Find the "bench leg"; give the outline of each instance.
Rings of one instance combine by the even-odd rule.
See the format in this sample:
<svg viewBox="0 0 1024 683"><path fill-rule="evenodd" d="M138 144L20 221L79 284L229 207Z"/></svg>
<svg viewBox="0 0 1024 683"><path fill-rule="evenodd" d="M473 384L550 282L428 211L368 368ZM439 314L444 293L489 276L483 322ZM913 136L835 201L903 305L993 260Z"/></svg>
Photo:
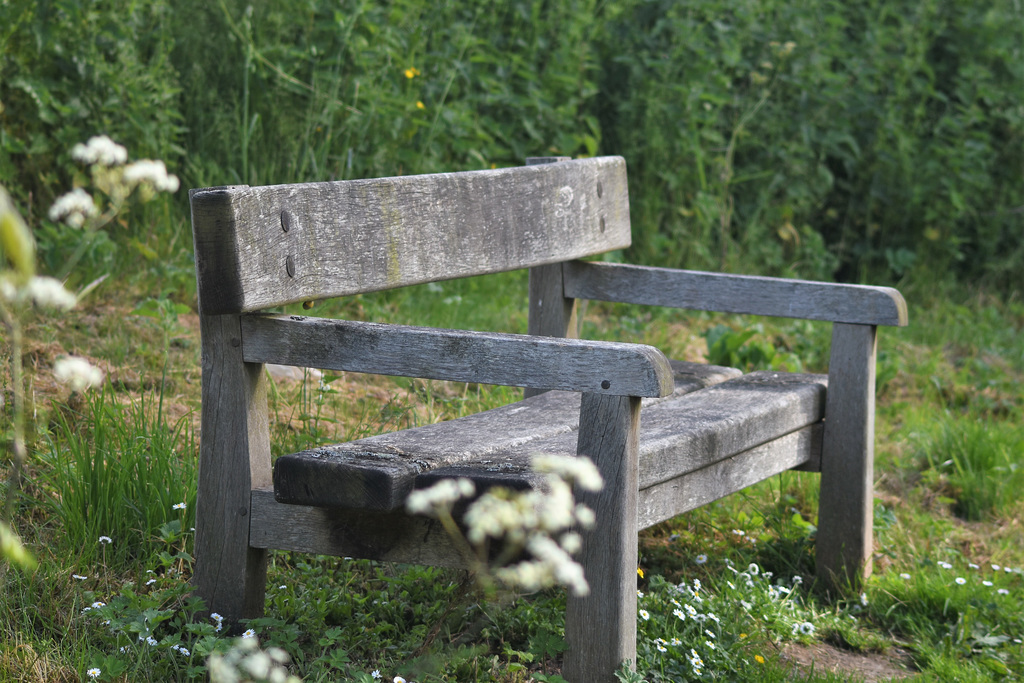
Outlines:
<svg viewBox="0 0 1024 683"><path fill-rule="evenodd" d="M243 363L241 351L241 334L238 316L201 316L202 354L202 405L199 477L196 507L195 565L192 581L197 594L204 599L209 610L221 614L229 624L262 615L264 603L267 559L266 551L249 547L250 499L252 488L271 484L271 463L267 406L267 384L263 365Z"/></svg>
<svg viewBox="0 0 1024 683"><path fill-rule="evenodd" d="M873 481L876 326L837 323L833 326L821 471L818 530L816 544L817 573L830 591L843 592L849 588L859 590L862 580L871 574L873 511Z"/></svg>
<svg viewBox="0 0 1024 683"><path fill-rule="evenodd" d="M604 479L604 488L598 493L577 492L577 499L595 511L597 520L594 528L585 533L581 559L590 588L590 595L584 598L568 597L565 634L569 647L565 657L562 675L569 681L615 683L614 672L624 660L636 661L636 564L638 549L638 435L640 402L638 398L583 394L577 454L589 456L598 467Z"/></svg>

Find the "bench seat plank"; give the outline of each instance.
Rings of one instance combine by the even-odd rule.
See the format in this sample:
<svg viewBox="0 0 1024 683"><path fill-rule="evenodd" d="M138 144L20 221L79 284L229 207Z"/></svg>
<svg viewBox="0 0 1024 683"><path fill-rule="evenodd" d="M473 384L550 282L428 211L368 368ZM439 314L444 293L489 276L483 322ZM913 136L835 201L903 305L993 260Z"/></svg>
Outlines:
<svg viewBox="0 0 1024 683"><path fill-rule="evenodd" d="M551 391L512 404L458 419L281 456L274 466L274 482L278 500L285 503L387 510L400 508L421 472L473 459L485 461L493 454L517 445L527 452L536 452L529 444L564 433L569 435L574 448L580 408L580 393ZM679 396L739 376L737 369L672 360L674 390L670 396ZM657 403L660 399L646 399L645 403Z"/></svg>
<svg viewBox="0 0 1024 683"><path fill-rule="evenodd" d="M279 503L380 510L399 510L410 492L448 477L469 477L481 488L497 485L520 489L539 485L539 479L530 470L530 458L535 452L575 454L578 428L579 394L563 392L549 392L512 405L447 422L283 456L275 463L274 486ZM677 391L670 397L650 400L641 412L640 489L649 488L747 451L821 421L824 413L826 377L760 372L729 379L729 369L719 368L696 375L698 365L677 363Z"/></svg>

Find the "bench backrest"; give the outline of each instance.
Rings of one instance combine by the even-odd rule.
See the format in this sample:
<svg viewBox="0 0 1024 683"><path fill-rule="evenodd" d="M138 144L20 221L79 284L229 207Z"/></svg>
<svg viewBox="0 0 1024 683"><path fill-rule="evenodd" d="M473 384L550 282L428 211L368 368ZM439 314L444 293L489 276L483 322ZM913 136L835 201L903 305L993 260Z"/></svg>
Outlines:
<svg viewBox="0 0 1024 683"><path fill-rule="evenodd" d="M434 281L546 265L630 246L629 210L625 163L621 157L602 157L492 170L361 180L253 187L236 186L195 190L190 194L201 311L207 315L250 312L300 301L311 301Z"/></svg>

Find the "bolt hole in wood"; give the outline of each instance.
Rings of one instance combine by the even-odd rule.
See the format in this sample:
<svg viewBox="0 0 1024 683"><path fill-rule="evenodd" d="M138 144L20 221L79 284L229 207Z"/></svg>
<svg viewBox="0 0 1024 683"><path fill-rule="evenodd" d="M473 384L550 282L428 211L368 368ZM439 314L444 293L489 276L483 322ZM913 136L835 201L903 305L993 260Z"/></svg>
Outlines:
<svg viewBox="0 0 1024 683"><path fill-rule="evenodd" d="M600 221L600 232L603 233L605 232L605 218L601 216Z"/></svg>
<svg viewBox="0 0 1024 683"><path fill-rule="evenodd" d="M597 194L598 198L601 198L603 194L603 188L602 184L599 180L597 183Z"/></svg>
<svg viewBox="0 0 1024 683"><path fill-rule="evenodd" d="M606 390L610 389L611 383L607 380L603 380L601 384L602 389Z"/></svg>
<svg viewBox="0 0 1024 683"><path fill-rule="evenodd" d="M288 276L293 278L295 275L295 266L294 257L290 254L286 259L286 271Z"/></svg>
<svg viewBox="0 0 1024 683"><path fill-rule="evenodd" d="M287 233L290 230L292 222L292 218L290 214L286 209L281 212L281 225L283 232Z"/></svg>

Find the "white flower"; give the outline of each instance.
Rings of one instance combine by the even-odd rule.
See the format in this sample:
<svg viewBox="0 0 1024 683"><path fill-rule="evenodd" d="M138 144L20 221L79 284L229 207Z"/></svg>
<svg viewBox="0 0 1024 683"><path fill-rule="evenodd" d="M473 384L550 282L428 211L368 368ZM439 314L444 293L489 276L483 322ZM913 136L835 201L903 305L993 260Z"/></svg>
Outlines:
<svg viewBox="0 0 1024 683"><path fill-rule="evenodd" d="M413 491L409 496L406 502L406 509L412 514L427 514L439 509L446 507L463 497L471 496L476 492L472 481L463 478L458 480L448 479L441 480L429 488Z"/></svg>
<svg viewBox="0 0 1024 683"><path fill-rule="evenodd" d="M684 613L680 609L677 609L673 610L673 615L677 617L677 618L681 620L685 620L686 617Z"/></svg>
<svg viewBox="0 0 1024 683"><path fill-rule="evenodd" d="M697 556L696 555L695 562L698 564L702 564L706 563L708 558L706 554L701 554Z"/></svg>
<svg viewBox="0 0 1024 683"><path fill-rule="evenodd" d="M154 584L157 581L155 580L157 579L153 578L149 580L144 584L147 586Z"/></svg>
<svg viewBox="0 0 1024 683"><path fill-rule="evenodd" d="M1009 590L1004 588L999 588L997 591L998 594L1003 595L1007 595L1009 594Z"/></svg>
<svg viewBox="0 0 1024 683"><path fill-rule="evenodd" d="M665 653L663 652L667 652L667 648L663 645L660 643L656 643L656 649L660 652Z"/></svg>
<svg viewBox="0 0 1024 683"><path fill-rule="evenodd" d="M244 639L248 639L256 637L255 636L255 632L254 630L250 628L243 633L241 637Z"/></svg>
<svg viewBox="0 0 1024 683"><path fill-rule="evenodd" d="M987 587L990 587L994 585L992 581L988 580L984 580L983 582L982 580L982 584Z"/></svg>
<svg viewBox="0 0 1024 683"><path fill-rule="evenodd" d="M158 641L153 637L152 636L148 636L145 640L147 644L151 646L155 646L158 645Z"/></svg>
<svg viewBox="0 0 1024 683"><path fill-rule="evenodd" d="M86 144L76 144L72 149L72 159L87 164L99 164L105 166L111 166L123 164L127 161L127 152L124 147L115 143L105 135L91 137Z"/></svg>
<svg viewBox="0 0 1024 683"><path fill-rule="evenodd" d="M80 187L75 189L59 197L49 210L48 217L54 221L62 221L71 227L77 229L82 227L86 219L98 216L98 210L91 196Z"/></svg>
<svg viewBox="0 0 1024 683"><path fill-rule="evenodd" d="M537 472L554 474L570 483L576 483L582 490L593 491L599 491L603 486L603 480L597 468L589 458L581 456L535 455L532 459L532 469Z"/></svg>
<svg viewBox="0 0 1024 683"><path fill-rule="evenodd" d="M956 577L955 579L955 583L959 585L962 585L966 583L966 579L962 577Z"/></svg>
<svg viewBox="0 0 1024 683"><path fill-rule="evenodd" d="M168 173L163 161L155 160L140 160L127 165L124 170L124 181L133 187L146 182L154 187L157 191L176 192L179 188L180 183L177 177Z"/></svg>
<svg viewBox="0 0 1024 683"><path fill-rule="evenodd" d="M87 670L87 675L91 678L98 678L102 673L100 669L95 667Z"/></svg>
<svg viewBox="0 0 1024 683"><path fill-rule="evenodd" d="M92 603L91 607L97 609L101 608L105 606L105 603L101 601L94 601L96 602Z"/></svg>
<svg viewBox="0 0 1024 683"><path fill-rule="evenodd" d="M748 571L750 575L757 576L760 570L759 567L756 563L751 563L748 567Z"/></svg>
<svg viewBox="0 0 1024 683"><path fill-rule="evenodd" d="M645 621L649 620L650 616L649 613L645 610L642 609L638 611L638 615Z"/></svg>
<svg viewBox="0 0 1024 683"><path fill-rule="evenodd" d="M1000 566L997 564L992 564L991 566L993 570L994 571L998 571L1000 570Z"/></svg>
<svg viewBox="0 0 1024 683"><path fill-rule="evenodd" d="M944 561L940 561L936 564L942 568L947 569L951 569L953 565L949 563Z"/></svg>
<svg viewBox="0 0 1024 683"><path fill-rule="evenodd" d="M371 674L371 678L380 680L382 676L379 670L374 670Z"/></svg>
<svg viewBox="0 0 1024 683"><path fill-rule="evenodd" d="M739 536L745 536L745 531L738 529L732 529L732 534Z"/></svg>
<svg viewBox="0 0 1024 683"><path fill-rule="evenodd" d="M407 683L405 679L403 677L399 676L395 676L393 679L393 683Z"/></svg>
<svg viewBox="0 0 1024 683"><path fill-rule="evenodd" d="M815 629L814 625L810 622L804 622L799 625L799 630L801 634L807 635L811 635L814 633Z"/></svg>
<svg viewBox="0 0 1024 683"><path fill-rule="evenodd" d="M17 297L24 301L28 301L41 308L50 308L67 311L72 309L77 303L77 297L66 290L60 281L50 277L34 276L24 286Z"/></svg>
<svg viewBox="0 0 1024 683"><path fill-rule="evenodd" d="M172 504L172 509L175 510L182 510L186 509L186 503L184 502L180 502L182 503L177 503L173 505Z"/></svg>
<svg viewBox="0 0 1024 683"><path fill-rule="evenodd" d="M640 590L637 590L637 597L641 599L643 598L645 594Z"/></svg>
<svg viewBox="0 0 1024 683"><path fill-rule="evenodd" d="M866 594L867 593L862 592L860 595L860 601L861 605L866 607L868 604L868 598Z"/></svg>
<svg viewBox="0 0 1024 683"><path fill-rule="evenodd" d="M911 575L908 573L902 573L899 575L901 579L907 580L911 579Z"/></svg>
<svg viewBox="0 0 1024 683"><path fill-rule="evenodd" d="M980 569L980 565L974 563L970 563L968 564L969 568L977 570L978 569Z"/></svg>
<svg viewBox="0 0 1024 683"><path fill-rule="evenodd" d="M103 377L102 371L91 364L85 359L72 356L66 356L57 360L54 364L53 373L55 378L62 383L68 384L73 391L79 392L91 387L97 387L102 383Z"/></svg>
<svg viewBox="0 0 1024 683"><path fill-rule="evenodd" d="M78 580L84 580L89 579L87 578L89 577L80 575L74 574L73 573L72 578Z"/></svg>
<svg viewBox="0 0 1024 683"><path fill-rule="evenodd" d="M105 545L108 544L112 543L112 539L108 536L99 536L98 542Z"/></svg>

